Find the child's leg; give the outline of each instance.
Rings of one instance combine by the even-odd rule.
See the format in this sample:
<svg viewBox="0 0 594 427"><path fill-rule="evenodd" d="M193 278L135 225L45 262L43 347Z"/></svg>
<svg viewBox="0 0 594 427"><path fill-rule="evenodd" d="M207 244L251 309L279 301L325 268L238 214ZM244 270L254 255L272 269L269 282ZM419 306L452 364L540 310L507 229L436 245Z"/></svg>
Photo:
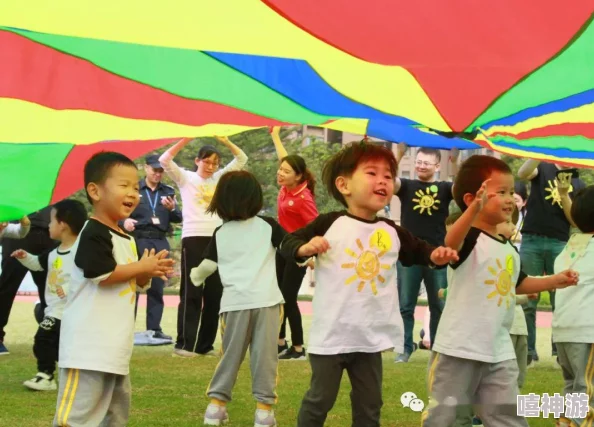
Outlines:
<svg viewBox="0 0 594 427"><path fill-rule="evenodd" d="M575 393L580 394L590 394L589 406L594 408L594 393L591 392L594 390L594 344L578 343L557 343L557 347L559 362L561 366L565 384L563 391L563 395ZM579 411L574 411L579 404L573 404L571 408L566 405L564 417L568 421L572 420L574 424L579 426L586 425L594 425L594 412L590 410L585 418L580 416Z"/></svg>
<svg viewBox="0 0 594 427"><path fill-rule="evenodd" d="M345 359L347 355L318 355L309 353L309 360L312 370L312 375L309 389L304 396L298 416L297 427L323 427L328 413L332 408L336 400L340 385L343 370L345 366Z"/></svg>
<svg viewBox="0 0 594 427"><path fill-rule="evenodd" d="M350 394L352 410L352 427L371 427L380 425L380 415L382 404L382 387L383 369L381 352L376 353L352 353L347 355L347 360L346 369L351 383L352 389Z"/></svg>
<svg viewBox="0 0 594 427"><path fill-rule="evenodd" d="M479 404L478 409L479 415L485 425L490 426L515 427L528 427L526 420L517 414L517 398L519 391L517 382L519 370L516 360L512 359L497 363L485 363L481 371L481 380L478 391Z"/></svg>
<svg viewBox="0 0 594 427"><path fill-rule="evenodd" d="M59 342L60 324L60 320L50 317L45 317L40 324L37 332L34 338L34 343L33 350L34 354L37 359L38 371L53 376L56 368L56 363L58 359Z"/></svg>
<svg viewBox="0 0 594 427"><path fill-rule="evenodd" d="M54 427L72 427L95 426L101 425L107 415L113 400L113 395L116 375L97 371L60 368L59 373L59 386L56 413L53 423Z"/></svg>
<svg viewBox="0 0 594 427"><path fill-rule="evenodd" d="M270 409L270 405L276 404L277 396L275 392L278 375L277 369L278 364L277 339L283 313L282 307L279 305L272 307L264 308L253 310L253 315L254 321L251 333L250 356L250 364L252 376L252 391L255 398L259 404L260 409Z"/></svg>
<svg viewBox="0 0 594 427"><path fill-rule="evenodd" d="M212 379L208 387L207 395L212 399L216 399L221 403L231 401L232 389L236 381L239 369L244 358L250 341L250 330L253 326L252 315L253 310L242 310L222 313L220 317L220 325L222 340L222 356L220 361L216 368Z"/></svg>
<svg viewBox="0 0 594 427"><path fill-rule="evenodd" d="M473 398L480 380L479 374L482 362L453 357L433 352L431 358L428 374L428 381L429 401L422 415L422 427L440 427L449 426L459 419L463 426L470 418L471 422Z"/></svg>
<svg viewBox="0 0 594 427"><path fill-rule="evenodd" d="M131 387L129 375L118 375L112 374L108 382L113 383L113 391L111 403L109 407L102 427L118 427L127 425L129 416L131 401Z"/></svg>
<svg viewBox="0 0 594 427"><path fill-rule="evenodd" d="M525 381L526 374L527 370L527 358L528 354L527 335L510 335L511 337L515 352L519 371L518 380L518 388L521 389Z"/></svg>

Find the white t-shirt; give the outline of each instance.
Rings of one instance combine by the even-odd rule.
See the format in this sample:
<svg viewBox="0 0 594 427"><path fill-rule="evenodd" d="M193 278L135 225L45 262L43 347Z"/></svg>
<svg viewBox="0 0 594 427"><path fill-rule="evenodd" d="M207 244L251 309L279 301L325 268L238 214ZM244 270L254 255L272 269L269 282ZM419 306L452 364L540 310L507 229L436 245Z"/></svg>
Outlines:
<svg viewBox="0 0 594 427"><path fill-rule="evenodd" d="M72 249L74 259L68 296L62 319L59 356L59 367L89 370L125 375L129 374L129 364L133 348L134 320L134 312L136 293L136 279L116 284L103 286L99 284L111 275L118 265L125 265L138 261L136 245L134 239L125 233L114 230L94 219L88 219Z"/></svg>
<svg viewBox="0 0 594 427"><path fill-rule="evenodd" d="M403 323L399 308L395 263L399 260L406 266L417 264L430 265L430 255L434 248L397 225L391 220L383 218L367 221L353 216L344 211L321 215L305 227L292 234L298 239L285 239L281 246L281 253L288 259L294 258L298 248L316 236L324 236L331 246L327 252L316 257L315 268L316 293L313 302L313 316L310 332L308 350L311 354L330 355L356 352L373 353L393 349L398 352L403 352Z"/></svg>
<svg viewBox="0 0 594 427"><path fill-rule="evenodd" d="M183 215L182 234L182 238L196 236L211 236L216 228L222 224L222 220L216 215L206 214L206 210L210 204L220 177L226 172L240 170L246 165L248 159L244 152L240 152L233 161L207 179L200 177L198 173L189 171L181 168L173 161L173 157L166 151L159 159L161 165L170 178L178 185L183 204L182 211Z"/></svg>
<svg viewBox="0 0 594 427"><path fill-rule="evenodd" d="M278 223L271 218L257 216L244 221L230 221L217 228L205 252L205 263L210 261L216 264L224 288L220 308L220 313L269 307L284 303L283 297L280 291L276 274L276 251L287 234Z"/></svg>
<svg viewBox="0 0 594 427"><path fill-rule="evenodd" d="M71 248L61 250L57 248L37 256L27 253L26 258L19 260L24 266L33 271L43 271L47 272L46 285L44 294L47 306L44 312L44 316L57 319L61 319L66 303L66 297L70 280L71 273L74 263L74 254Z"/></svg>
<svg viewBox="0 0 594 427"><path fill-rule="evenodd" d="M564 250L556 259L554 267L555 274L570 268L580 273L578 285L556 290L555 309L553 313L552 329L553 341L557 343L569 342L574 343L594 343L594 318L592 311L594 304L594 237L590 234L577 233L572 236Z"/></svg>
<svg viewBox="0 0 594 427"><path fill-rule="evenodd" d="M459 253L459 261L451 265L453 270L448 288L447 302L444 307L433 346L433 350L450 356L492 363L496 363L506 360L515 359L515 353L510 336L510 328L513 321L515 306L515 287L519 285L526 276L521 270L520 257L515 247L507 240L500 240L476 228L471 228Z"/></svg>

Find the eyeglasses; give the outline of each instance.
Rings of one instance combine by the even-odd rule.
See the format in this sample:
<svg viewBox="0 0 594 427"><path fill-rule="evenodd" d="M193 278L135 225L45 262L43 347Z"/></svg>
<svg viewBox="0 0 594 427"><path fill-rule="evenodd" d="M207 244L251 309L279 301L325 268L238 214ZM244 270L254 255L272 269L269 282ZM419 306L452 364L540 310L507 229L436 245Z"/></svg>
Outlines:
<svg viewBox="0 0 594 427"><path fill-rule="evenodd" d="M426 167L431 166L435 166L438 164L436 163L430 163L425 161L421 162L422 161L416 161L415 164L417 166L422 166Z"/></svg>
<svg viewBox="0 0 594 427"><path fill-rule="evenodd" d="M201 160L202 163L206 166L208 166L214 169L218 169L220 166L220 164L218 163L214 163L209 161Z"/></svg>

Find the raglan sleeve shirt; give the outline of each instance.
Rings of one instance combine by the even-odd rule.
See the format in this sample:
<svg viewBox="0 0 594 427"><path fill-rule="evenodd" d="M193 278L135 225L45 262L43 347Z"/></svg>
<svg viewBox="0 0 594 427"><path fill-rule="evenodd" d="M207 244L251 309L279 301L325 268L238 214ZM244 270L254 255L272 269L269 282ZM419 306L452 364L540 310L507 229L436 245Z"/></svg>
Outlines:
<svg viewBox="0 0 594 427"><path fill-rule="evenodd" d="M190 275L190 279L195 286L200 286L204 284L204 281L218 269L217 235L217 233L221 227L217 227L204 253L204 258L198 267L192 268Z"/></svg>
<svg viewBox="0 0 594 427"><path fill-rule="evenodd" d="M83 230L75 257L75 265L82 270L84 277L89 280L98 285L105 280L115 271L117 264L113 254L113 245L111 237L106 228L97 228L102 232L87 233Z"/></svg>

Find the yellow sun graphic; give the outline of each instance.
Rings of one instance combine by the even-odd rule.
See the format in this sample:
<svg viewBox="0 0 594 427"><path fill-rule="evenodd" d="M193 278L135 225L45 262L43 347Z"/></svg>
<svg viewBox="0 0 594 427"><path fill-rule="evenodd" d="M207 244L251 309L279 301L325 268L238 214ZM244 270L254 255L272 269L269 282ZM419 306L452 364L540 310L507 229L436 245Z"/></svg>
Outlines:
<svg viewBox="0 0 594 427"><path fill-rule="evenodd" d="M385 279L380 273L380 269L389 270L392 266L385 264L381 264L380 260L386 253L388 249L381 250L378 254L370 249L366 251L360 239L356 239L356 244L359 250L358 253L348 248L344 251L350 256L356 259L356 261L347 263L340 265L344 269L354 269L355 273L345 281L345 285L349 285L358 280L357 292L362 292L367 281L369 281L372 293L377 296L377 287L376 278L379 282L384 283ZM370 240L376 244L372 246L378 247L376 235L388 235L384 230L380 230L372 235ZM391 245L391 242L383 241L380 246Z"/></svg>
<svg viewBox="0 0 594 427"><path fill-rule="evenodd" d="M130 294L130 303L134 305L136 298L136 278L133 278L128 281L128 288L125 289L120 292L119 291L119 296L125 296L129 294ZM128 264L134 262L131 258L128 258Z"/></svg>
<svg viewBox="0 0 594 427"><path fill-rule="evenodd" d="M56 294L57 292L57 288L66 282L62 276L62 259L59 257L57 257L52 264L52 268L50 270L48 274L47 281L51 293Z"/></svg>
<svg viewBox="0 0 594 427"><path fill-rule="evenodd" d="M544 190L550 194L545 197L545 200L551 200L552 205L553 205L557 204L560 208L561 206L561 198L559 194L557 181L549 180L548 181L548 187ZM571 185L570 184L569 192L571 193L573 190L573 186Z"/></svg>
<svg viewBox="0 0 594 427"><path fill-rule="evenodd" d="M423 214L426 210L428 215L432 215L432 210L438 210L439 208L440 200L437 199L437 186L431 186L426 188L425 192L419 190L414 194L419 198L412 199L413 203L414 202L418 204L412 208L414 210L420 209L419 213Z"/></svg>
<svg viewBox="0 0 594 427"><path fill-rule="evenodd" d="M215 187L211 185L202 185L199 187L199 191L196 195L198 199L199 204L204 206L208 206L212 200L212 199L214 195Z"/></svg>
<svg viewBox="0 0 594 427"><path fill-rule="evenodd" d="M497 268L489 266L488 269L495 279L491 280L485 280L484 285L493 286L496 288L487 296L488 300L499 296L498 303L498 307L505 300L506 304L506 308L510 308L510 301L515 298L515 294L512 290L512 278L514 271L514 262L512 254L506 257L505 269L503 267L500 260L496 259Z"/></svg>

